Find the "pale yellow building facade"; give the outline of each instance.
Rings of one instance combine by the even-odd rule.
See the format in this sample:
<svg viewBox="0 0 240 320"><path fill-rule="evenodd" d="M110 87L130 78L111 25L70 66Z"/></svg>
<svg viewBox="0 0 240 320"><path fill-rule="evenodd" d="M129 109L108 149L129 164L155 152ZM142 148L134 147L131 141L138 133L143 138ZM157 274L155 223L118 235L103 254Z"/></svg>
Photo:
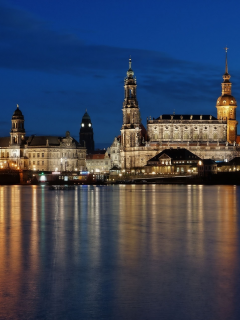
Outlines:
<svg viewBox="0 0 240 320"><path fill-rule="evenodd" d="M40 171L80 171L86 169L86 148L80 146L76 140L70 136L70 132L68 130L65 137L45 136L35 136L25 137L24 118L18 105L12 117L12 126L10 134L10 137L4 137L0 138L0 169L14 169Z"/></svg>

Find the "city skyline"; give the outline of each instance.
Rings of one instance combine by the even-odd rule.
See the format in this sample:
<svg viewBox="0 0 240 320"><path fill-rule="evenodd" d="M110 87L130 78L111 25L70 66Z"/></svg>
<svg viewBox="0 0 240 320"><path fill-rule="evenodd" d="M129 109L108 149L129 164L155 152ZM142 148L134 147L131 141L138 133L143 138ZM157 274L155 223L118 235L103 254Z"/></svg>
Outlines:
<svg viewBox="0 0 240 320"><path fill-rule="evenodd" d="M0 21L1 27L0 66L2 75L0 136L8 136L11 126L11 117L18 103L24 115L27 134L63 136L67 130L78 140L81 120L86 108L92 120L96 144L105 143L107 147L120 132L122 121L122 105L124 97L123 83L128 67L128 58L132 57L132 67L137 78L137 95L143 124L146 125L146 116L158 117L162 114L170 113L185 114L211 114L216 117L216 102L221 93L221 85L225 62L224 46L229 46L228 58L229 71L233 85L232 95L238 100L240 84L238 55L240 48L236 41L239 30L236 17L240 5L229 1L229 7L233 5L228 23L223 24L220 18L226 14L224 3L213 1L217 6L210 4L207 11L202 3L194 4L188 1L181 2L171 1L167 4L139 1L116 1L114 4L106 0L102 6L96 1L92 1L88 5L75 1L56 3L43 1L39 4L24 0L19 6L16 1L0 1ZM237 110L237 121L240 119Z"/></svg>

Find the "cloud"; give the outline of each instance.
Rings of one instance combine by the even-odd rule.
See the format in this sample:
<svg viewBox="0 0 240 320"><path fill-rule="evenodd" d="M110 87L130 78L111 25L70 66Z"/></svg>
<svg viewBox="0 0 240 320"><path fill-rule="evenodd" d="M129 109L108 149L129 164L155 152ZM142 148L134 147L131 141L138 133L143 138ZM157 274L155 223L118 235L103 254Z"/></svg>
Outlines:
<svg viewBox="0 0 240 320"><path fill-rule="evenodd" d="M17 8L7 6L0 2L0 55L1 53L0 67L13 69L43 71L49 73L63 73L75 75L84 75L83 70L91 71L94 78L102 78L119 71L126 70L129 53L133 58L133 65L140 68L143 73L161 76L168 75L170 71L178 74L185 78L186 74L198 72L202 71L202 66L198 64L179 60L171 57L165 53L152 51L126 48L121 48L99 45L90 45L85 43L74 34L68 32L64 33L53 29L49 23L40 20L26 12Z"/></svg>
<svg viewBox="0 0 240 320"><path fill-rule="evenodd" d="M199 108L207 109L209 105L214 110L217 97L221 94L221 70L211 66L177 59L163 52L89 44L85 42L73 33L54 30L50 23L43 21L20 9L6 5L0 0L0 68L22 71L32 71L37 74L44 73L50 79L52 75L61 76L65 80L55 86L51 84L51 79L40 91L42 95L38 100L42 108L48 108L51 103L51 111L57 110L56 115L60 119L64 113L64 120L73 115L67 111L75 109L79 102L82 109L89 108L93 117L99 118L102 122L96 121L103 132L108 127L112 121L119 117L118 133L121 123L121 107L123 96L123 90L119 95L119 89L123 84L123 78L126 74L128 66L128 58L131 53L133 66L138 82L138 97L143 119L149 111L159 114L159 100L162 104L161 113L167 113L165 106L170 109L174 109L177 101L178 107L186 110L194 106L194 114ZM68 75L82 77L79 88L65 87L66 80L64 77ZM234 74L234 92L240 89L240 76ZM75 81L74 76L70 81ZM110 119L106 120L106 114Z"/></svg>

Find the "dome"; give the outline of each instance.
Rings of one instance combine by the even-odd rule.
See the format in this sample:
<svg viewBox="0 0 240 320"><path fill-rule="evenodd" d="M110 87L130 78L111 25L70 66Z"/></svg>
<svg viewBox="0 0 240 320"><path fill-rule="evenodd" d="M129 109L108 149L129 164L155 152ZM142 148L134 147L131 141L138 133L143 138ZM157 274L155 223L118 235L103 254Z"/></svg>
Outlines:
<svg viewBox="0 0 240 320"><path fill-rule="evenodd" d="M14 112L12 118L13 119L24 119L23 115L21 111L17 105L17 108Z"/></svg>
<svg viewBox="0 0 240 320"><path fill-rule="evenodd" d="M227 105L237 106L237 102L235 98L231 95L222 95L224 96L220 96L217 100L217 106L229 106Z"/></svg>

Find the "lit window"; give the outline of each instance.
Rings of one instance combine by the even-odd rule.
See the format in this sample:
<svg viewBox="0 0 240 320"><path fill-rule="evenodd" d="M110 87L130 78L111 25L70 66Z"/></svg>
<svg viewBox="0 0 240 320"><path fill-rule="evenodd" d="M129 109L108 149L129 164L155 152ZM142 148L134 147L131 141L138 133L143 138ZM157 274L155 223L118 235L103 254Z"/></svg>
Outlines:
<svg viewBox="0 0 240 320"><path fill-rule="evenodd" d="M84 127L84 123L82 123L82 127Z"/></svg>
<svg viewBox="0 0 240 320"><path fill-rule="evenodd" d="M91 127L91 123L89 123L88 126Z"/></svg>

